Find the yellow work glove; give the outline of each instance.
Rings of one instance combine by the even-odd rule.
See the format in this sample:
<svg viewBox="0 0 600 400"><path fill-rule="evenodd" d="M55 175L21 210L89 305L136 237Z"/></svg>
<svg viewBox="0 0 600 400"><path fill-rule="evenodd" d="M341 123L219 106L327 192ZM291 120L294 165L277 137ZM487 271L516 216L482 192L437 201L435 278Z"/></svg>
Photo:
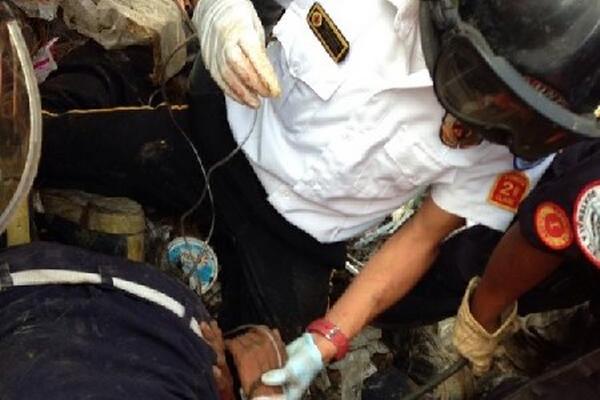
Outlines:
<svg viewBox="0 0 600 400"><path fill-rule="evenodd" d="M269 97L278 96L280 92L279 82L266 53L264 34L264 29L259 19L252 3L248 0L200 0L194 12L193 21L197 29L200 41L201 53L204 64L217 84L228 96L241 103L256 108L260 105L258 96Z"/></svg>
<svg viewBox="0 0 600 400"><path fill-rule="evenodd" d="M453 343L461 355L470 361L472 365L473 374L477 376L481 376L489 370L491 366L494 353L500 342L510 335L515 332L518 326L517 317L517 306L516 302L503 314L501 326L493 333L487 332L475 319L471 313L470 308L470 300L473 293L479 282L480 278L473 278L470 282L464 296L456 319L453 336Z"/></svg>

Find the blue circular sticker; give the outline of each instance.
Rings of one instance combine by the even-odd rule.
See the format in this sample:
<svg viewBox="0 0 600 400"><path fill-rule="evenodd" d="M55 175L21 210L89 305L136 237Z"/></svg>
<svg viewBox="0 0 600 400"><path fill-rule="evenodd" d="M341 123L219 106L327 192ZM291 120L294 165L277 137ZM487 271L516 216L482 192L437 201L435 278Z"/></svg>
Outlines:
<svg viewBox="0 0 600 400"><path fill-rule="evenodd" d="M189 284L190 288L200 294L206 293L215 283L218 275L219 268L216 255L211 247L205 242L195 238L187 237L178 237L169 243L167 250L167 260L171 265L176 266L182 269L186 276L189 276Z"/></svg>

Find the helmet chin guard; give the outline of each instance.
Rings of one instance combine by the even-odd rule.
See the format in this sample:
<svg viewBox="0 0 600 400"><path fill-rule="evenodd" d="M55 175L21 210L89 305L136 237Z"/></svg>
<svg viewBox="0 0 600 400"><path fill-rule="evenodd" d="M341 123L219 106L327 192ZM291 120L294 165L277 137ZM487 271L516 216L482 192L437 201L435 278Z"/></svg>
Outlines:
<svg viewBox="0 0 600 400"><path fill-rule="evenodd" d="M4 232L18 206L27 198L37 171L41 150L41 141L42 129L40 96L30 55L19 25L11 13L6 4L0 4L0 232Z"/></svg>

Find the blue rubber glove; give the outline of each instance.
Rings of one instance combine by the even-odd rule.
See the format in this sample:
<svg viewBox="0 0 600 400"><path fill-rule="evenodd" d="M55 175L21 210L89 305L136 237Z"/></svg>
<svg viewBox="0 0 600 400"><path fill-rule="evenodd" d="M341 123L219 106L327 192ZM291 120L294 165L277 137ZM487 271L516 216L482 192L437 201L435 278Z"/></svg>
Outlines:
<svg viewBox="0 0 600 400"><path fill-rule="evenodd" d="M274 386L283 386L285 391L287 400L300 400L312 381L316 376L324 367L321 353L315 344L311 334L305 333L287 346L286 349L288 356L288 360L286 364L282 369L272 370L267 372L262 375L262 381L265 385Z"/></svg>

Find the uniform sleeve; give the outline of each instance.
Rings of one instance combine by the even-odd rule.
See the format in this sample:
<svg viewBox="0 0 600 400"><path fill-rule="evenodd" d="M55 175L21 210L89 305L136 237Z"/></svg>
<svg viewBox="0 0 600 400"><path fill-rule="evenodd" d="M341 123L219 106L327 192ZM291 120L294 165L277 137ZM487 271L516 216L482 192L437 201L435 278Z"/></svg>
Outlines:
<svg viewBox="0 0 600 400"><path fill-rule="evenodd" d="M445 182L432 184L431 192L433 200L438 206L446 211L461 217L465 218L467 226L482 225L501 231L506 229L514 217L520 204L531 190L538 182L552 161L553 156L547 158L530 169L522 171L515 170L513 164L514 157L505 147L497 145L491 145L489 150L476 163L455 169L453 179Z"/></svg>
<svg viewBox="0 0 600 400"><path fill-rule="evenodd" d="M553 253L574 260L580 259L585 256L592 264L600 267L600 224L596 221L600 221L600 141L582 142L566 149L556 157L551 173L547 174L544 178L523 203L519 210L518 216L521 232L530 244L540 250Z"/></svg>

